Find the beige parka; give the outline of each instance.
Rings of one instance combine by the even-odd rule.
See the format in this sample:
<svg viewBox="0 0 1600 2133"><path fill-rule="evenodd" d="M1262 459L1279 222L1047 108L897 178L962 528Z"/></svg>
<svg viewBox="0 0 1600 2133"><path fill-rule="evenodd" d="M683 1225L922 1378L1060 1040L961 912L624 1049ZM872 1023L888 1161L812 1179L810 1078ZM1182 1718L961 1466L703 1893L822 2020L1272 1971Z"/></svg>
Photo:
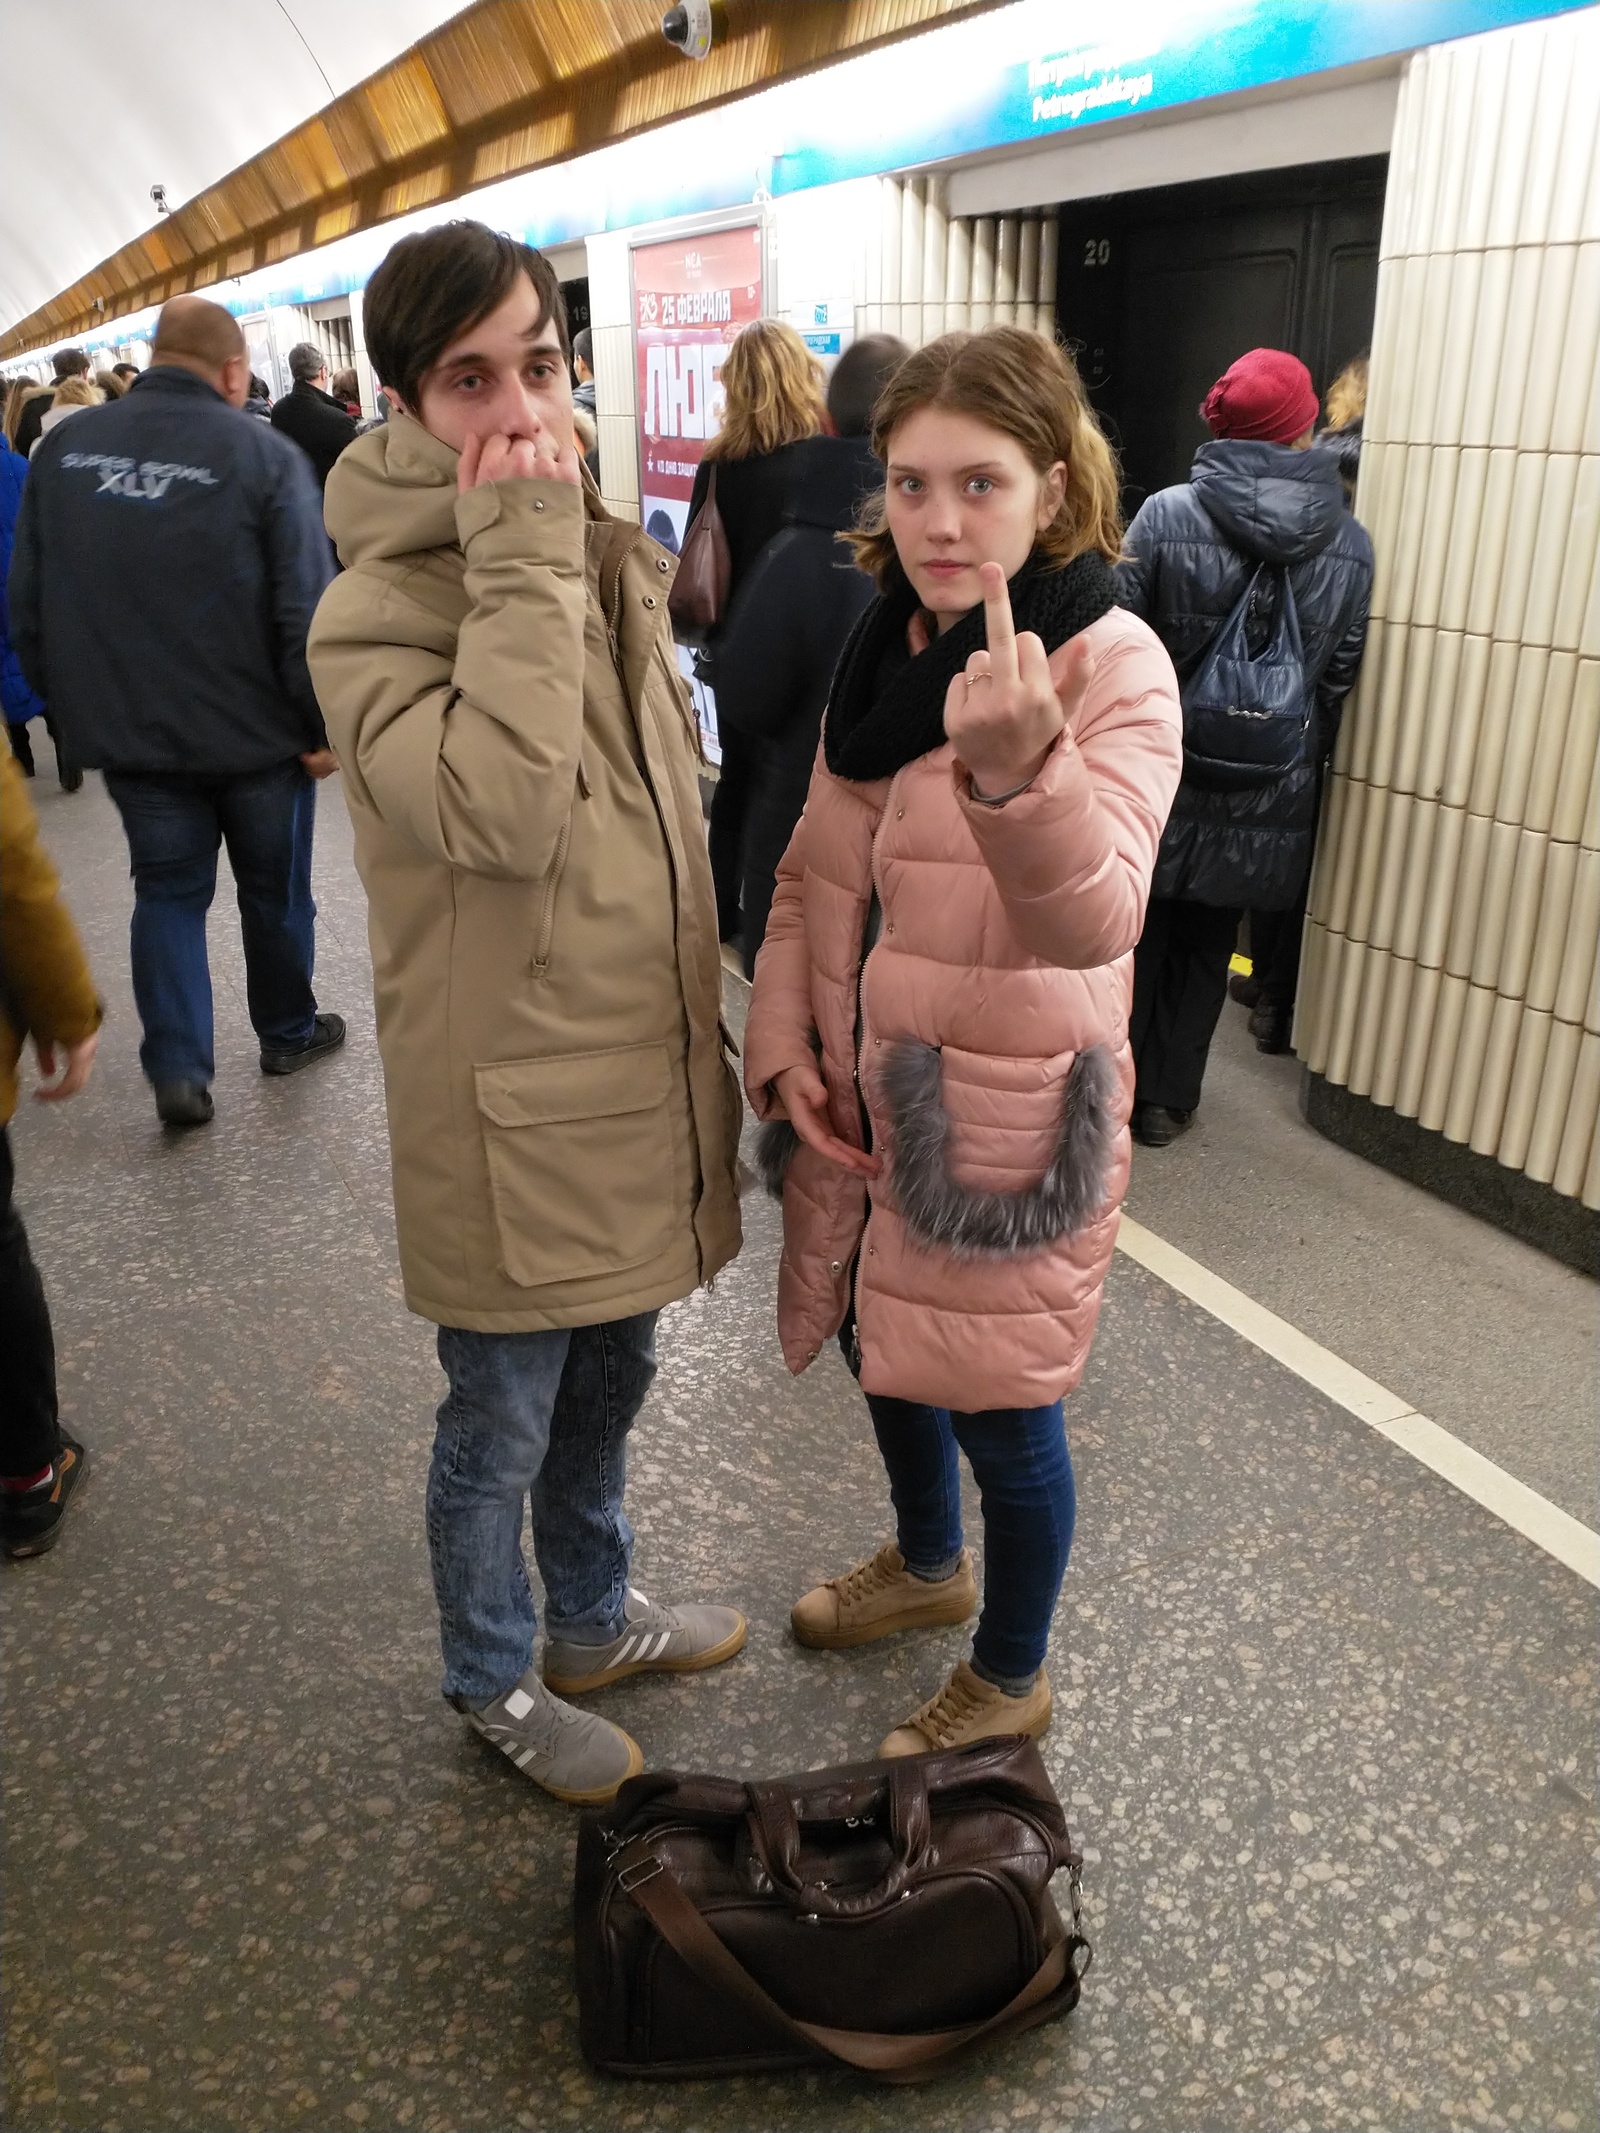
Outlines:
<svg viewBox="0 0 1600 2133"><path fill-rule="evenodd" d="M345 569L320 602L307 647L312 675L342 770L369 913L379 1045L384 1067L402 1268L409 1307L435 1322L490 1332L596 1323L659 1307L710 1279L740 1247L735 1171L741 1100L720 1018L720 954L696 771L698 745L665 614L673 563L638 527L609 517L590 490L524 478L457 493L455 452L399 414L346 449L327 481L326 519Z"/></svg>

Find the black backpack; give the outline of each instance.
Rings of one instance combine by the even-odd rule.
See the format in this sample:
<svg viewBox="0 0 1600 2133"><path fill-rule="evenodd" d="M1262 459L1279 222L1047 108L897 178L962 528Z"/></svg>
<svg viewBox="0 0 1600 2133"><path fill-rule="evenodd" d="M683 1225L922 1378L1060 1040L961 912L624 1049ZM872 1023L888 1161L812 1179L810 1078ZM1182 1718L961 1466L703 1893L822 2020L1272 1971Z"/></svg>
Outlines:
<svg viewBox="0 0 1600 2133"><path fill-rule="evenodd" d="M1262 562L1256 568L1235 605L1181 689L1186 775L1195 784L1216 789L1247 789L1273 783L1305 760L1312 705L1296 609L1287 572ZM1251 654L1247 630L1252 604L1263 589L1263 574L1276 595L1272 628L1259 655Z"/></svg>

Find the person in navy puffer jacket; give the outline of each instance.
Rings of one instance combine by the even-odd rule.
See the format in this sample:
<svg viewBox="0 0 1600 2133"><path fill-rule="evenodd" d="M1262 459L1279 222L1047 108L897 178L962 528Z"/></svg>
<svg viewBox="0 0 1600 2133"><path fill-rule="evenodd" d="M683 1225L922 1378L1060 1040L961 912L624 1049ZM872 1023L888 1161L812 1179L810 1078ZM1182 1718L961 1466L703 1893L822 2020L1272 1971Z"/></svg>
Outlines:
<svg viewBox="0 0 1600 2133"><path fill-rule="evenodd" d="M1287 352L1261 349L1241 357L1215 385L1200 410L1214 437L1196 453L1189 481L1149 496L1130 525L1117 573L1121 603L1150 624L1165 643L1182 684L1189 680L1263 563L1281 568L1291 590L1301 639L1307 723L1303 750L1293 767L1264 784L1219 789L1186 769L1158 855L1144 934L1136 951L1131 1037L1138 1072L1132 1131L1148 1146L1163 1147L1188 1127L1198 1106L1209 1047L1226 994L1229 962L1243 911L1304 911L1323 775L1336 740L1342 705L1358 674L1366 636L1373 564L1369 536L1347 510L1336 456L1311 446L1319 402L1308 370ZM1251 656L1258 659L1271 634L1278 600L1265 572L1246 624Z"/></svg>
<svg viewBox="0 0 1600 2133"><path fill-rule="evenodd" d="M0 452L0 697L12 749L28 777L35 773L27 722L45 713L44 701L30 686L12 644L9 609L5 599L4 582L10 566L15 527L28 466L26 459L7 448Z"/></svg>

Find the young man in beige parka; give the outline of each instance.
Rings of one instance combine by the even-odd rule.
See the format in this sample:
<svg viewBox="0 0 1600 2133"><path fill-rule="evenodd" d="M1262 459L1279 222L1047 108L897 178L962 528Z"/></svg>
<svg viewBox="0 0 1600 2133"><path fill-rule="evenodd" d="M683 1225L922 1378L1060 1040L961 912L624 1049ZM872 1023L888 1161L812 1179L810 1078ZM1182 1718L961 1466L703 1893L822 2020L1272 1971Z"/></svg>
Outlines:
<svg viewBox="0 0 1600 2133"><path fill-rule="evenodd" d="M308 645L313 678L342 767L369 917L403 1275L410 1308L435 1322L446 1378L427 1493L427 1525L449 1700L532 1779L563 1800L605 1800L643 1761L627 1733L561 1700L643 1670L697 1670L732 1656L745 1640L745 1619L730 1607L654 1605L628 1585L633 1536L623 1509L625 1441L653 1374L656 1313L716 1275L741 1242L734 1170L742 1103L720 1024L720 955L696 772L698 743L666 623L672 561L636 527L606 514L574 451L566 320L557 279L542 255L477 223L459 220L400 241L365 290L367 350L399 411L344 451L326 485L326 519L345 570L322 599ZM548 1612L542 1680L533 1663L535 1615L519 1541L528 1499Z"/></svg>

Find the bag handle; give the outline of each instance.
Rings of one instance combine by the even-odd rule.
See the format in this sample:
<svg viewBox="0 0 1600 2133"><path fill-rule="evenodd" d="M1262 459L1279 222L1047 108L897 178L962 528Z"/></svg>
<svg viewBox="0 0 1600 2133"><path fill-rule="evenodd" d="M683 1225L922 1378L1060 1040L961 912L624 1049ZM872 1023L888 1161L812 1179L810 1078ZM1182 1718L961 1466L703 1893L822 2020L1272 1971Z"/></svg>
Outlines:
<svg viewBox="0 0 1600 2133"><path fill-rule="evenodd" d="M804 1882L799 1865L801 1834L793 1798L785 1785L768 1781L750 1782L745 1788L751 1804L751 1832L757 1854L775 1885L792 1897L801 1913L836 1918L861 1917L886 1907L904 1894L922 1863L931 1840L931 1816L925 1772L917 1759L905 1758L891 1763L887 1775L889 1826L894 1855L884 1877L869 1891L849 1896L835 1894L824 1881Z"/></svg>
<svg viewBox="0 0 1600 2133"><path fill-rule="evenodd" d="M1071 1958L1088 1943L1075 1931L1057 1943L1025 1986L997 2014L948 2031L900 2034L841 2029L798 2021L784 2010L725 1946L683 1890L666 1861L642 1844L628 1847L616 1862L618 1884L701 1983L803 2048L893 2082L911 2082L954 2065L978 2047L1044 2020L1052 2002L1062 1996L1075 2003L1081 1976ZM1079 1908L1074 1886L1074 1918Z"/></svg>

